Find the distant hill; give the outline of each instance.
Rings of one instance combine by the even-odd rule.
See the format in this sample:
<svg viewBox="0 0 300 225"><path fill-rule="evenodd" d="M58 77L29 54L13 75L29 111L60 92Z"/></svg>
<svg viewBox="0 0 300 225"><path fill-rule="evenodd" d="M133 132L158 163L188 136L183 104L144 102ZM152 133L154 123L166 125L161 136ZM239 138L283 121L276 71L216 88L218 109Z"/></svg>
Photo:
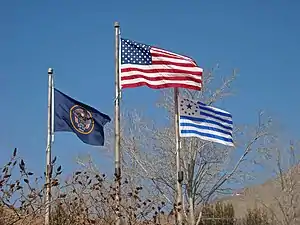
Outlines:
<svg viewBox="0 0 300 225"><path fill-rule="evenodd" d="M263 184L251 187L246 188L241 191L236 195L223 198L219 201L232 203L235 210L236 217L242 217L246 213L248 208L262 207L268 210L272 214L277 217L281 219L284 217L283 212L288 216L296 216L300 218L300 165L298 165L288 171L283 175L275 179L269 180Z"/></svg>

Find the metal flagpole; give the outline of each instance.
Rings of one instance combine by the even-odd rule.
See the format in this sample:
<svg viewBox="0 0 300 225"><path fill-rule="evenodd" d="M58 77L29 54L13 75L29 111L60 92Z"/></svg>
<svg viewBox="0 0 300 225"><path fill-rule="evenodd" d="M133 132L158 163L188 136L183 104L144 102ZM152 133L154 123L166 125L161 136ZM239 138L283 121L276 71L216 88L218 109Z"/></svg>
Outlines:
<svg viewBox="0 0 300 225"><path fill-rule="evenodd" d="M48 133L47 138L46 159L46 191L45 204L46 208L45 219L45 225L49 225L50 223L50 219L51 207L50 203L51 199L51 176L52 172L51 159L51 155L52 135L52 94L53 74L53 69L49 67L48 72L48 127L47 131Z"/></svg>
<svg viewBox="0 0 300 225"><path fill-rule="evenodd" d="M180 144L179 125L179 115L178 100L179 92L178 88L174 88L174 96L175 124L175 132L176 152L176 160L177 180L177 200L176 204L177 218L177 223L178 225L182 225L183 224L182 207L182 187L183 175L183 171L181 171L180 154Z"/></svg>
<svg viewBox="0 0 300 225"><path fill-rule="evenodd" d="M52 74L51 90L51 99L52 97L51 102L51 122L52 120L51 127L51 140L53 144L54 140L54 79Z"/></svg>
<svg viewBox="0 0 300 225"><path fill-rule="evenodd" d="M121 223L120 212L120 207L121 179L120 146L120 78L119 63L120 57L119 59L120 37L120 26L118 22L114 22L115 34L115 171L116 193L116 225L120 225Z"/></svg>

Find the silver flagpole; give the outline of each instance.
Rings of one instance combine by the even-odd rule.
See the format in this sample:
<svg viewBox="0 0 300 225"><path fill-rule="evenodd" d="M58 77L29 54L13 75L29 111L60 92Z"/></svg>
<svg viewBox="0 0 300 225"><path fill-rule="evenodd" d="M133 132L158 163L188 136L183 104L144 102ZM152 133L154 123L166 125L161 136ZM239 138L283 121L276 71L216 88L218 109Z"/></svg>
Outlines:
<svg viewBox="0 0 300 225"><path fill-rule="evenodd" d="M183 212L182 205L182 187L183 175L183 171L181 171L181 167L180 158L181 158L180 153L180 143L179 124L179 115L178 100L179 92L178 88L174 88L174 100L175 120L175 132L176 152L176 162L177 182L177 192L176 205L177 219L177 223L178 225L182 225L183 223L183 217L182 210Z"/></svg>
<svg viewBox="0 0 300 225"><path fill-rule="evenodd" d="M120 72L119 63L120 57L119 59L120 54L119 50L120 46L120 26L118 22L114 22L115 34L115 171L116 193L116 225L120 225L121 224L121 220L120 216L121 216L120 210L121 180L121 172L120 151Z"/></svg>
<svg viewBox="0 0 300 225"><path fill-rule="evenodd" d="M52 86L51 91L52 95L51 96L52 99L51 104L51 111L52 109L51 115L51 119L52 123L51 124L51 136L52 134L51 138L52 144L54 141L54 79L52 75L52 77L51 88Z"/></svg>
<svg viewBox="0 0 300 225"><path fill-rule="evenodd" d="M49 225L50 224L51 208L50 201L51 203L51 176L52 172L51 159L51 155L52 135L52 94L53 74L53 69L49 67L48 72L48 127L47 131L48 133L47 138L46 159L46 191L45 204L46 208L45 217L45 225Z"/></svg>

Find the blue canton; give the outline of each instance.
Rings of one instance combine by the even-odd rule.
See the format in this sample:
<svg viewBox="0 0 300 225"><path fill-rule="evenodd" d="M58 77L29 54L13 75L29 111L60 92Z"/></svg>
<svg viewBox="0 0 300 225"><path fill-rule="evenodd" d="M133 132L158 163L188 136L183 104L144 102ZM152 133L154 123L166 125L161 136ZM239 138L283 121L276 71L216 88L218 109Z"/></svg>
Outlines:
<svg viewBox="0 0 300 225"><path fill-rule="evenodd" d="M151 65L152 63L152 59L150 51L151 46L139 43L136 42L131 40L125 39L121 39L121 64L128 64L147 65Z"/></svg>

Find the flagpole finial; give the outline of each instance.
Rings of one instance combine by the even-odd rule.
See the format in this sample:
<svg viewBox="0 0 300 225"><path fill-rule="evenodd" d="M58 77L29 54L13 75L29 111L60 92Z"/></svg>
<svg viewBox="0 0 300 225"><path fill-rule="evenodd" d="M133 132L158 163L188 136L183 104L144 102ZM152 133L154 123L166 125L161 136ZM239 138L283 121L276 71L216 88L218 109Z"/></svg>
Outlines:
<svg viewBox="0 0 300 225"><path fill-rule="evenodd" d="M119 22L115 22L114 25L114 27L120 27L120 26Z"/></svg>
<svg viewBox="0 0 300 225"><path fill-rule="evenodd" d="M53 74L53 68L49 68L48 70L48 74Z"/></svg>

